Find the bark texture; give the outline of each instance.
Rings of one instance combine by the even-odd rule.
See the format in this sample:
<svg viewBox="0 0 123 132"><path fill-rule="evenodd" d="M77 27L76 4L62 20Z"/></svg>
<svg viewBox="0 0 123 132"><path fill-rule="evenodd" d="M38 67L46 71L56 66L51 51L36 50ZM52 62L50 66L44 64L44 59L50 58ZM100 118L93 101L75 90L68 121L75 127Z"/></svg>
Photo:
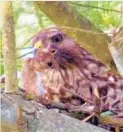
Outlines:
<svg viewBox="0 0 123 132"><path fill-rule="evenodd" d="M13 13L12 6L12 2L4 2L4 10L3 27L3 32L4 54L4 63L6 78L5 76L6 80L5 87L5 92L16 92L17 90L17 85L16 68L16 56L15 39L14 26Z"/></svg>
<svg viewBox="0 0 123 132"><path fill-rule="evenodd" d="M58 113L57 110L48 110L41 105L34 101L27 101L23 99L20 95L7 95L3 94L1 100L2 100L1 119L2 120L1 124L2 132L77 132L91 132L92 130L96 132L109 132L105 130L87 123L85 122L80 121L76 119L74 119L65 115Z"/></svg>

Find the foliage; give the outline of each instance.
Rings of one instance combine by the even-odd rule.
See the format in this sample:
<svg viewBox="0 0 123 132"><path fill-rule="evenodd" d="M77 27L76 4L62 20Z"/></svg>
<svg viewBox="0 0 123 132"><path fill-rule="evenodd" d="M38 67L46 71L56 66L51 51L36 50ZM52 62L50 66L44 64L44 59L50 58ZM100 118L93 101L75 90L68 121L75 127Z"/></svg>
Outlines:
<svg viewBox="0 0 123 132"><path fill-rule="evenodd" d="M100 1L92 2L87 2L83 1L85 2L69 2L69 4L75 8L80 14L81 15L85 16L86 17L93 23L98 27L103 30L109 29L111 25L112 26L115 27L120 26L118 27L123 26L123 19L121 11L122 13L123 11L123 7L122 7L123 5L121 3L123 2L112 1L112 2L110 1L106 2L108 1L98 2Z"/></svg>
<svg viewBox="0 0 123 132"><path fill-rule="evenodd" d="M18 57L32 50L31 48L27 48L25 47L30 47L32 43L31 41L31 37L36 33L42 29L48 27L49 25L53 25L53 22L42 12L37 9L33 2L21 1L17 1L19 2L13 2L13 7L15 23L16 42L17 50L17 57ZM122 17L120 9L121 9L121 2L113 1L115 2L100 2L96 1L92 2L87 1L81 2L74 2L70 1L72 2L68 2L68 4L77 10L80 14L81 17L81 15L87 18L98 27L103 30L106 30L110 28L110 26L116 27L118 26L119 27L123 26L123 17ZM2 34L1 32L0 39L0 51L1 57L0 61L1 73L2 75L4 73L3 66L3 58L2 47L3 49L2 42ZM20 70L22 66L23 58L17 60L18 64L17 65L18 70ZM109 10L111 11L106 11ZM118 10L119 12L116 11Z"/></svg>

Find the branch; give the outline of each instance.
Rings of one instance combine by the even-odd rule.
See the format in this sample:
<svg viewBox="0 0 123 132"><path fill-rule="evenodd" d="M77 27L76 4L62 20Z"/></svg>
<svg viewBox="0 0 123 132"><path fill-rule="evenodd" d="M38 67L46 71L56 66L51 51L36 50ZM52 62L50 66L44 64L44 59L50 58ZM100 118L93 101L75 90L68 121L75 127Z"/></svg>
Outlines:
<svg viewBox="0 0 123 132"><path fill-rule="evenodd" d="M4 64L6 75L5 92L12 93L10 92L16 93L17 91L17 80L16 71L17 73L16 68L16 54L15 37L14 26L13 11L12 6L12 2L4 2L4 9L3 26L4 27L3 30L4 48Z"/></svg>
<svg viewBox="0 0 123 132"><path fill-rule="evenodd" d="M31 51L29 52L24 54L16 58L19 59L29 54L33 53L33 51Z"/></svg>
<svg viewBox="0 0 123 132"><path fill-rule="evenodd" d="M70 6L69 6L67 2L59 1L36 1L35 4L39 9L39 10L44 12L54 23L61 26L61 25L64 26L68 26L72 27L81 28L83 29L96 31L101 32L101 30L96 27L95 26L95 25L91 23L88 19L83 16L79 17L81 16Z"/></svg>
<svg viewBox="0 0 123 132"><path fill-rule="evenodd" d="M16 58L19 59L29 54L33 53L33 51L31 51L29 52L24 54ZM2 63L3 61L2 59L0 62Z"/></svg>
<svg viewBox="0 0 123 132"><path fill-rule="evenodd" d="M109 49L111 53L112 57L113 58L118 70L122 77L123 75L123 28L122 28L113 39L112 41L109 45Z"/></svg>
<svg viewBox="0 0 123 132"><path fill-rule="evenodd" d="M95 103L81 95L78 94L64 87L61 87L62 89L68 92L69 92L77 97L78 97L83 100L91 104L93 104Z"/></svg>
<svg viewBox="0 0 123 132"><path fill-rule="evenodd" d="M28 47L16 48L18 50L23 50L33 48L31 45L30 47Z"/></svg>

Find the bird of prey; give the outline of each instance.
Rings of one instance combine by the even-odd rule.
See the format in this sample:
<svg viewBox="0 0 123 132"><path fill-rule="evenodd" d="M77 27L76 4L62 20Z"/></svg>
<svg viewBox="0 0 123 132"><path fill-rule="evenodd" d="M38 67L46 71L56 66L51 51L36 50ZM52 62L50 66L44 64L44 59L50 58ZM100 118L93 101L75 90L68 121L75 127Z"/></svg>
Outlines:
<svg viewBox="0 0 123 132"><path fill-rule="evenodd" d="M23 78L24 90L29 93L40 96L44 98L49 101L62 102L64 103L69 102L75 105L79 105L84 101L86 101L90 103L94 103L95 99L95 95L100 101L101 109L111 109L116 104L118 105L117 108L123 111L123 78L115 75L107 71L108 69L101 61L94 57L87 51L74 41L70 36L65 33L58 27L50 28L41 31L35 36L33 40L34 54L34 58L29 58L24 62L23 73ZM121 103L117 104L117 101Z"/></svg>

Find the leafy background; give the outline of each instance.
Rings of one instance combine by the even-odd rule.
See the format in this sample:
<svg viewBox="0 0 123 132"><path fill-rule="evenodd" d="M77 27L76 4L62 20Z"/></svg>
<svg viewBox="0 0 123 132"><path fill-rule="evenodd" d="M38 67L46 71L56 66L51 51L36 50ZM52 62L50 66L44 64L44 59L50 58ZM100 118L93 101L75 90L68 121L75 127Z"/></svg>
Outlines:
<svg viewBox="0 0 123 132"><path fill-rule="evenodd" d="M31 45L31 40L32 36L42 29L50 26L51 25L55 25L43 12L39 11L35 5L34 6L34 2L22 2L18 1L20 2L13 2L13 6L15 25L16 42L17 54L17 58L18 56L17 63L17 67L18 71L20 71L22 67L23 63L23 58L25 57L20 57L32 50ZM87 18L89 20L97 27L102 30L106 32L107 31L113 27L115 27L115 28L123 26L123 22L122 11L121 12L122 7L122 3L120 2L115 1L113 2L97 2L99 1L89 2L85 1L83 2L75 2L69 1L71 2L66 2L71 6L79 13L80 17L83 16ZM0 63L1 70L0 75L4 74L3 57L3 50L2 31L2 16L1 14L0 21L0 56L1 54ZM2 2L0 2L1 13L2 15ZM30 55L29 53L26 57Z"/></svg>

